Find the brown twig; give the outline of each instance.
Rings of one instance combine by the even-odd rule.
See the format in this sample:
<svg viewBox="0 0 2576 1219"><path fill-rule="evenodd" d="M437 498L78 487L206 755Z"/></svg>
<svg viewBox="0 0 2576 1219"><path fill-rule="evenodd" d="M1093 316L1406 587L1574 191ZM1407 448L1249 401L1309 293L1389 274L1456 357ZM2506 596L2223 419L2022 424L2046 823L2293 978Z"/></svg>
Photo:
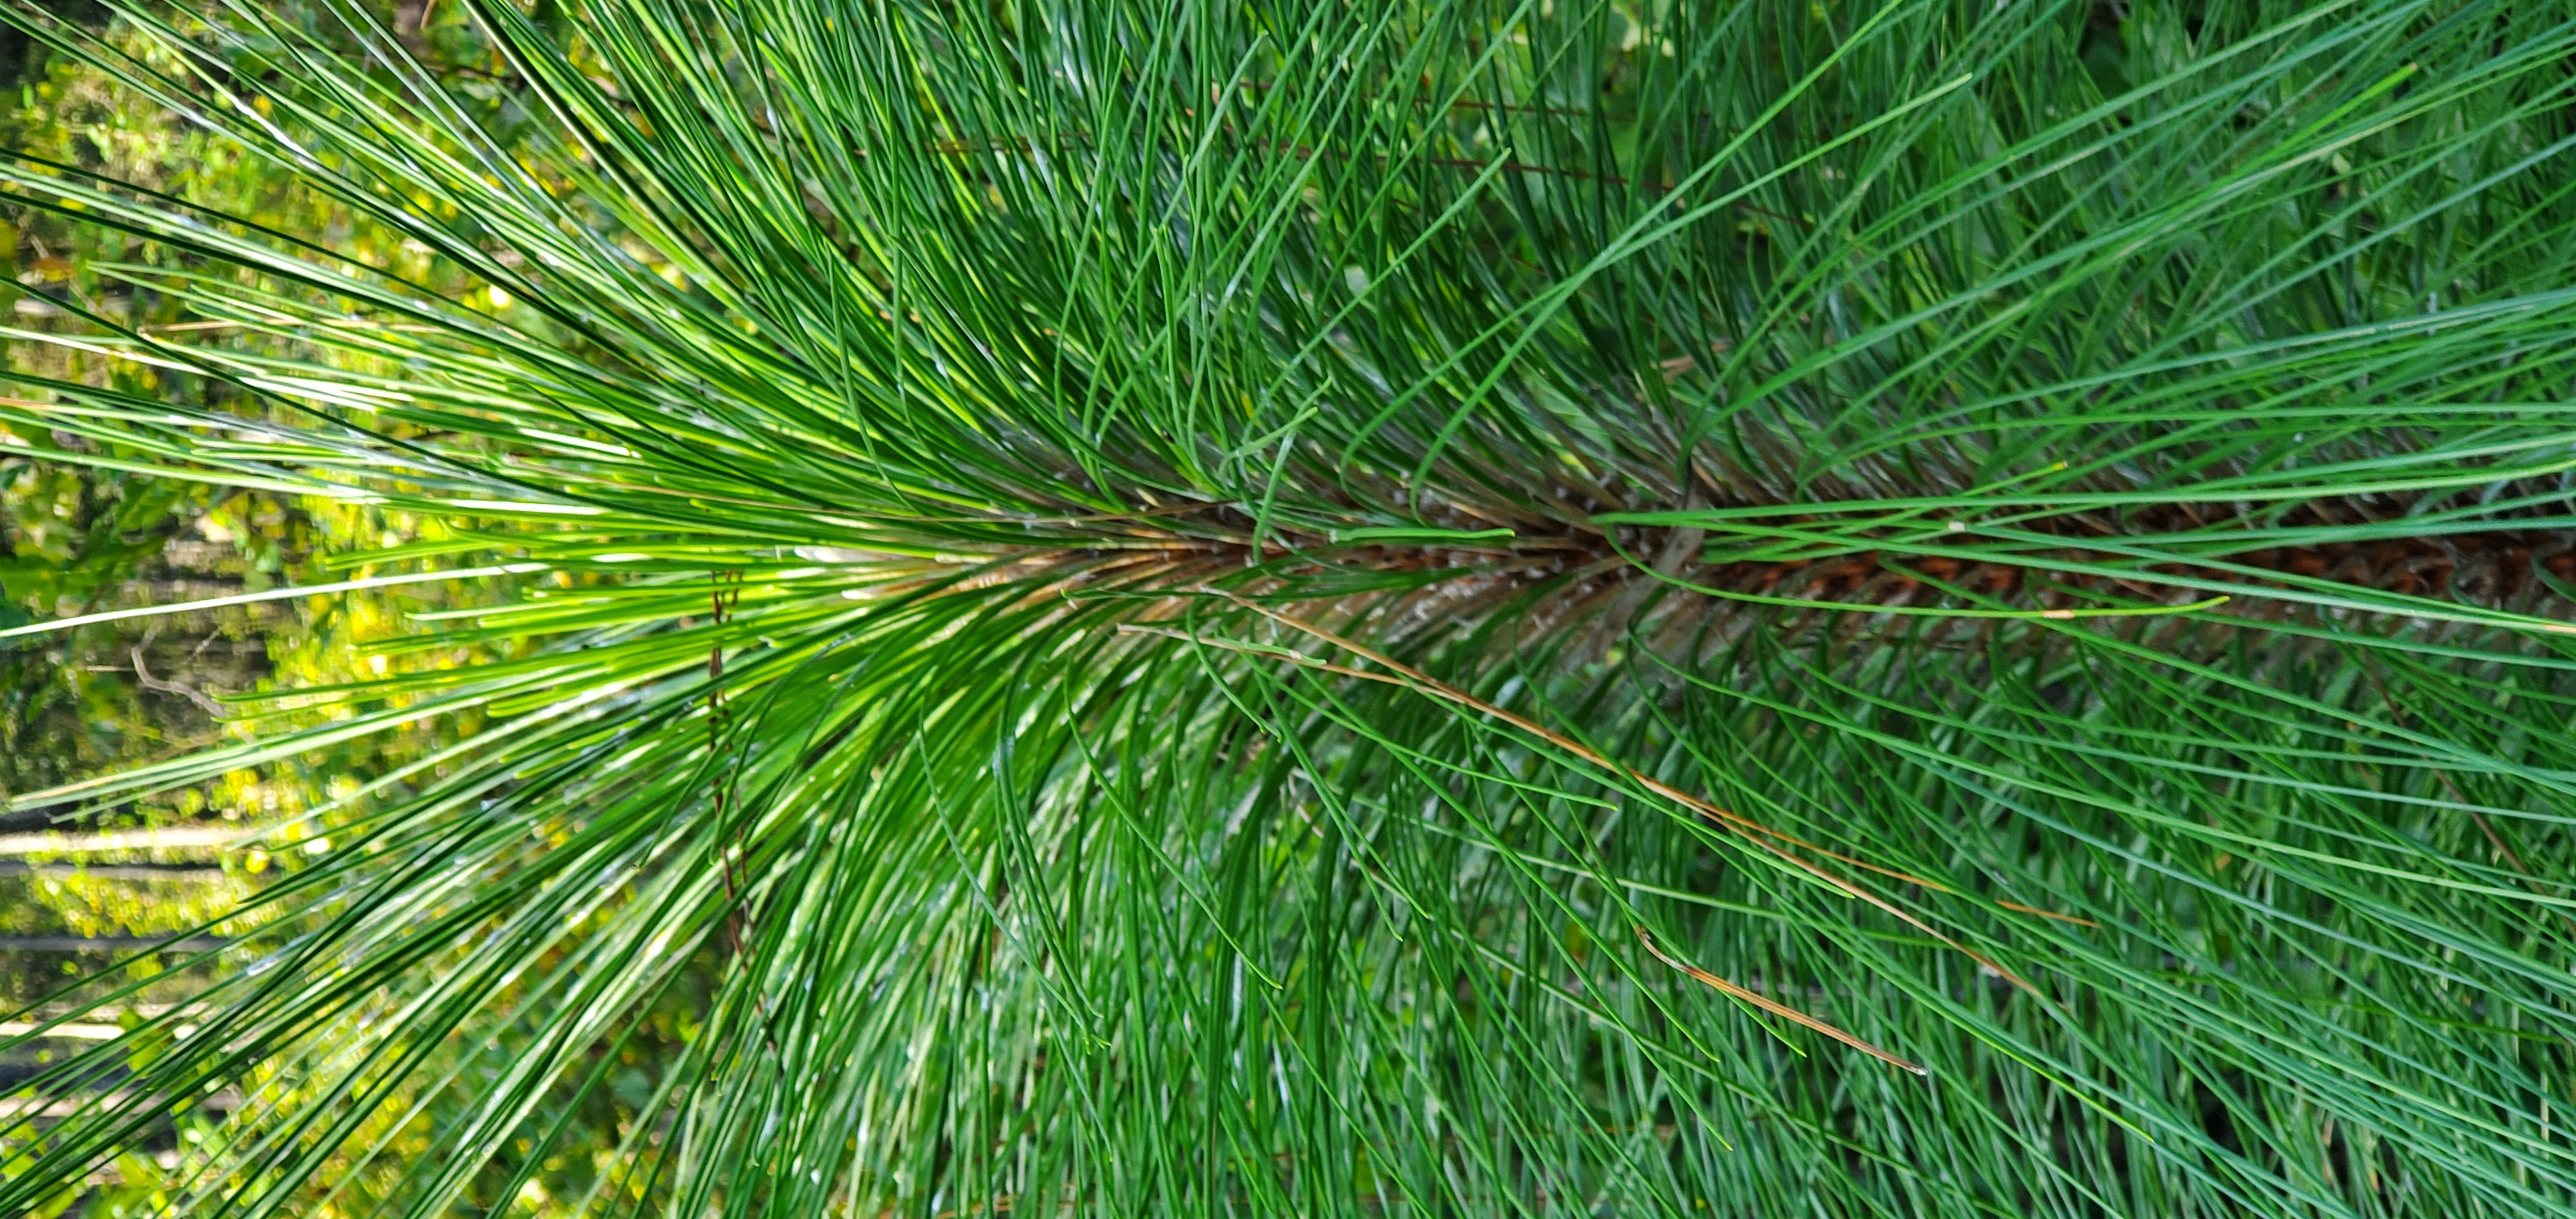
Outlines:
<svg viewBox="0 0 2576 1219"><path fill-rule="evenodd" d="M1886 898L1780 845L1791 844L1853 866L1942 892L1956 892L1940 883L1852 858L1756 822L1615 761L1574 740L1332 632L1226 591L1202 586L1191 591L1220 596L1284 625L1381 665L1402 679L1391 682L1470 708L1533 735L1590 764L1621 775L1663 797L1694 810L1770 854L1811 875L1840 892L1867 903L1965 955L2034 996L2038 988L2012 970L1969 947ZM1390 679L1347 668L1349 674L1382 681Z"/></svg>
<svg viewBox="0 0 2576 1219"><path fill-rule="evenodd" d="M749 886L748 863L732 845L730 819L735 806L731 773L721 747L721 736L728 725L720 685L723 673L722 634L719 630L711 641L708 662L708 720L710 765L717 768L713 797L719 865L728 903L723 924L729 960L743 961L746 939L757 937L756 925L742 897ZM720 628L740 599L739 573L729 596L719 577L710 590L712 622ZM765 995L755 981L752 987L755 1006L761 1020L764 1044L774 1056L780 1052Z"/></svg>
<svg viewBox="0 0 2576 1219"><path fill-rule="evenodd" d="M1641 925L1635 929L1638 939L1648 952L1662 962L1709 986L1769 1013L1805 1026L1888 1063L1922 1076L1929 1076L1926 1068L1887 1051L1853 1034L1666 954Z"/></svg>
<svg viewBox="0 0 2576 1219"><path fill-rule="evenodd" d="M1296 659L1308 667L1362 679L1384 682L1439 694L1443 697L1470 705L1548 739L1560 747L1575 752L1598 764L1621 770L1631 777L1650 784L1655 782L1630 769L1611 763L1581 746L1500 709L1399 664L1345 641L1341 645L1389 667L1411 674L1419 684L1406 682L1381 674L1317 660L1284 650L1242 649L1260 655L1271 655ZM1667 964L1684 972L1695 979L1756 1006L1765 1011L1813 1029L1892 1064L1921 1075L1929 1074L1920 1066L1884 1050L1846 1031L1666 955L1658 948L1645 930L1640 926L1635 932L1648 951ZM1129 623L1120 625L1118 629L1123 633L1149 634L1225 646L1236 641L1201 638L1168 628ZM1989 968L2028 990L2030 985L1989 961L1984 957L1944 937L1940 937ZM1668 789L1663 790L1705 812L1715 808ZM2011 903L2003 903L2014 908L2049 917L2066 918L2071 916L2056 915ZM1717 809L1721 814L1767 833L1779 834ZM1766 844L1765 848L1814 871L1813 867ZM1939 937L1939 933L1916 922L1917 928ZM1836 855L1834 857L1864 867L1871 866ZM1828 874L1818 872L1830 882L1839 881ZM1892 913L1913 922L1909 917L1890 908ZM1273 614L1292 625L1296 620ZM1314 633L1338 639L1316 628ZM1786 835L1777 835L1793 842L1801 841ZM1864 892L1859 894L1867 900L1874 900ZM1933 882L1917 881L1938 888ZM1843 885L1847 892L1854 891L1847 885ZM1878 902L1884 908L1888 908L1884 902Z"/></svg>
<svg viewBox="0 0 2576 1219"><path fill-rule="evenodd" d="M145 650L159 633L157 625L146 633L142 641L130 650L130 658L139 684L148 691L184 696L215 718L222 719L224 712L222 705L201 691L183 683L158 679L149 672L145 660Z"/></svg>

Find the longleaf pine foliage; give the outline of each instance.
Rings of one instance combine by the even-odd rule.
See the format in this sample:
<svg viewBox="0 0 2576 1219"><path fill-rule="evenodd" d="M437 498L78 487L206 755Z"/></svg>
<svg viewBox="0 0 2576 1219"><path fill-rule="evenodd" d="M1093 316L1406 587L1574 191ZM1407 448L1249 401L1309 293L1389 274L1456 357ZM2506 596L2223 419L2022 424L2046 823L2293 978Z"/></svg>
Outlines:
<svg viewBox="0 0 2576 1219"><path fill-rule="evenodd" d="M2576 406L2576 6L2493 2L1266 0L456 0L484 66L434 72L417 53L420 11L242 1L185 16L137 6L106 34L20 11L25 27L478 277L447 298L343 248L23 157L0 169L10 205L64 213L185 257L128 268L126 291L183 295L201 323L143 333L65 297L151 383L15 383L2 406L34 456L317 497L443 523L404 547L346 557L360 586L447 580L488 594L416 619L375 681L296 694L280 732L19 802L97 807L430 718L465 734L304 825L291 868L220 932L68 990L25 1022L120 1011L154 969L197 969L198 992L42 1069L15 1102L0 1213L54 1205L161 1146L155 1208L185 1215L2565 1215L2576 1202Z"/></svg>

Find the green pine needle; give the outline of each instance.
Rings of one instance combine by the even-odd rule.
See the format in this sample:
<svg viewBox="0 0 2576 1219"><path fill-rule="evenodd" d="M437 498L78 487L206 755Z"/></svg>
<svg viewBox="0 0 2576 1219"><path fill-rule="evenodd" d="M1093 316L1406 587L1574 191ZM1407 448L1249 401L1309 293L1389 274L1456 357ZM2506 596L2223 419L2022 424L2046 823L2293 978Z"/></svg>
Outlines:
<svg viewBox="0 0 2576 1219"><path fill-rule="evenodd" d="M13 19L480 279L451 299L334 246L29 158L0 165L7 202L113 229L168 255L110 272L225 326L146 336L91 308L77 341L209 395L18 378L0 414L54 439L29 455L426 516L442 533L347 562L353 589L450 578L482 599L418 620L381 679L242 707L285 726L253 740L16 803L110 802L439 717L480 731L314 816L330 845L265 889L202 963L197 1001L45 1068L13 1111L0 1214L36 1210L219 1095L233 1106L170 1170L167 1213L688 1215L2556 1215L2576 1210L2576 406L2576 9L2562 3L1591 2L1212 5L468 0L481 68L445 73L354 0L264 1L185 20L136 6L105 36L23 9ZM67 991L46 1016L114 1009L138 984L120 970Z"/></svg>

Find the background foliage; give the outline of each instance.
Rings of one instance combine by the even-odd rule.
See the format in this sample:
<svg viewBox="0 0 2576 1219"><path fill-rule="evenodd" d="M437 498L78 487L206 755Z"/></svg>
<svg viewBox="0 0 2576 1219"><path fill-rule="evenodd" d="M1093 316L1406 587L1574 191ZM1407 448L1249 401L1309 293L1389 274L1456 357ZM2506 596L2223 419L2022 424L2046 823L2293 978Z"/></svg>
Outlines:
<svg viewBox="0 0 2576 1219"><path fill-rule="evenodd" d="M229 831L289 821L357 787L358 780L453 736L452 724L357 739L75 817L75 803L25 803L0 818L0 832L15 834L0 869L0 981L16 1008L148 941L216 919L299 856L209 851ZM101 623L41 639L0 639L0 795L24 794L209 745L258 727L217 700L286 684L339 682L374 670L356 646L399 632L401 611L423 604L417 590L232 606L166 617ZM137 471L28 459L12 449L80 440L23 422L0 425L0 627L127 606L214 598L329 578L329 555L412 539L420 522L307 497L219 487ZM306 189L291 172L187 124L97 67L6 26L0 145L232 211L268 225L322 232L367 248L382 242L421 275L440 274L423 248L354 223L349 211ZM8 353L11 370L142 392L193 392L206 401L231 401L223 389L169 382L156 369L36 338L81 330L53 300L68 298L125 323L168 334L200 329L180 303L97 270L133 256L168 263L168 253L67 216L10 207L0 227L25 293L16 300ZM91 1179L89 1214L144 1214L177 1155L170 1131ZM0 1068L12 1086L118 1025L90 1019L23 1042ZM110 1013L158 1014L234 963L210 960L172 972ZM56 13L105 31L108 11L72 5Z"/></svg>

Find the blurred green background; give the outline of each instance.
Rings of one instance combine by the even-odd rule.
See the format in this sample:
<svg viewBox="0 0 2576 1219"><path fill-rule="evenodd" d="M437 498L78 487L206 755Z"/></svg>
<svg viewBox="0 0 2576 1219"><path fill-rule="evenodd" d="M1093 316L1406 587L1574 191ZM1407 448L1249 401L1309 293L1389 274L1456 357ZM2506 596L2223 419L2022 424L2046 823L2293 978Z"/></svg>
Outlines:
<svg viewBox="0 0 2576 1219"><path fill-rule="evenodd" d="M388 663L366 646L399 633L406 614L455 593L423 587L277 601L0 640L0 1006L17 1025L51 1014L50 993L181 932L180 951L151 954L167 964L239 927L214 921L299 861L221 847L240 831L294 822L472 725L435 722L334 747L152 800L81 812L76 793L46 796L90 777L275 726L340 714L328 701L240 703L240 697L286 686L326 686ZM367 575L332 558L421 539L424 523L345 502L255 493L41 460L36 451L85 443L0 422L0 628L124 607L198 600ZM305 190L274 165L254 160L111 83L107 73L0 24L0 143L63 168L125 180L279 230L324 235L331 248L456 292L463 277ZM100 265L155 262L167 252L77 218L0 204L0 239L21 292L0 309L12 369L167 396L178 390L150 367L68 341L87 312L148 332L204 327L172 301L101 278ZM486 103L506 128L514 103L460 9L411 0L396 15L407 43L446 72L457 95ZM153 1213L160 1176L180 1159L178 1141L211 1136L217 1106L144 1145L56 1211L104 1216ZM0 1096L82 1041L115 1035L116 1025L76 1022L42 1048L0 1059ZM183 1000L221 962L161 975L128 998L127 1023ZM328 826L317 821L284 835L315 854L328 849ZM106 14L83 0L54 8L102 29ZM619 1093L649 1090L649 1061L641 1061ZM406 665L468 662L473 657L408 657ZM159 972L147 959L130 970L137 979Z"/></svg>

